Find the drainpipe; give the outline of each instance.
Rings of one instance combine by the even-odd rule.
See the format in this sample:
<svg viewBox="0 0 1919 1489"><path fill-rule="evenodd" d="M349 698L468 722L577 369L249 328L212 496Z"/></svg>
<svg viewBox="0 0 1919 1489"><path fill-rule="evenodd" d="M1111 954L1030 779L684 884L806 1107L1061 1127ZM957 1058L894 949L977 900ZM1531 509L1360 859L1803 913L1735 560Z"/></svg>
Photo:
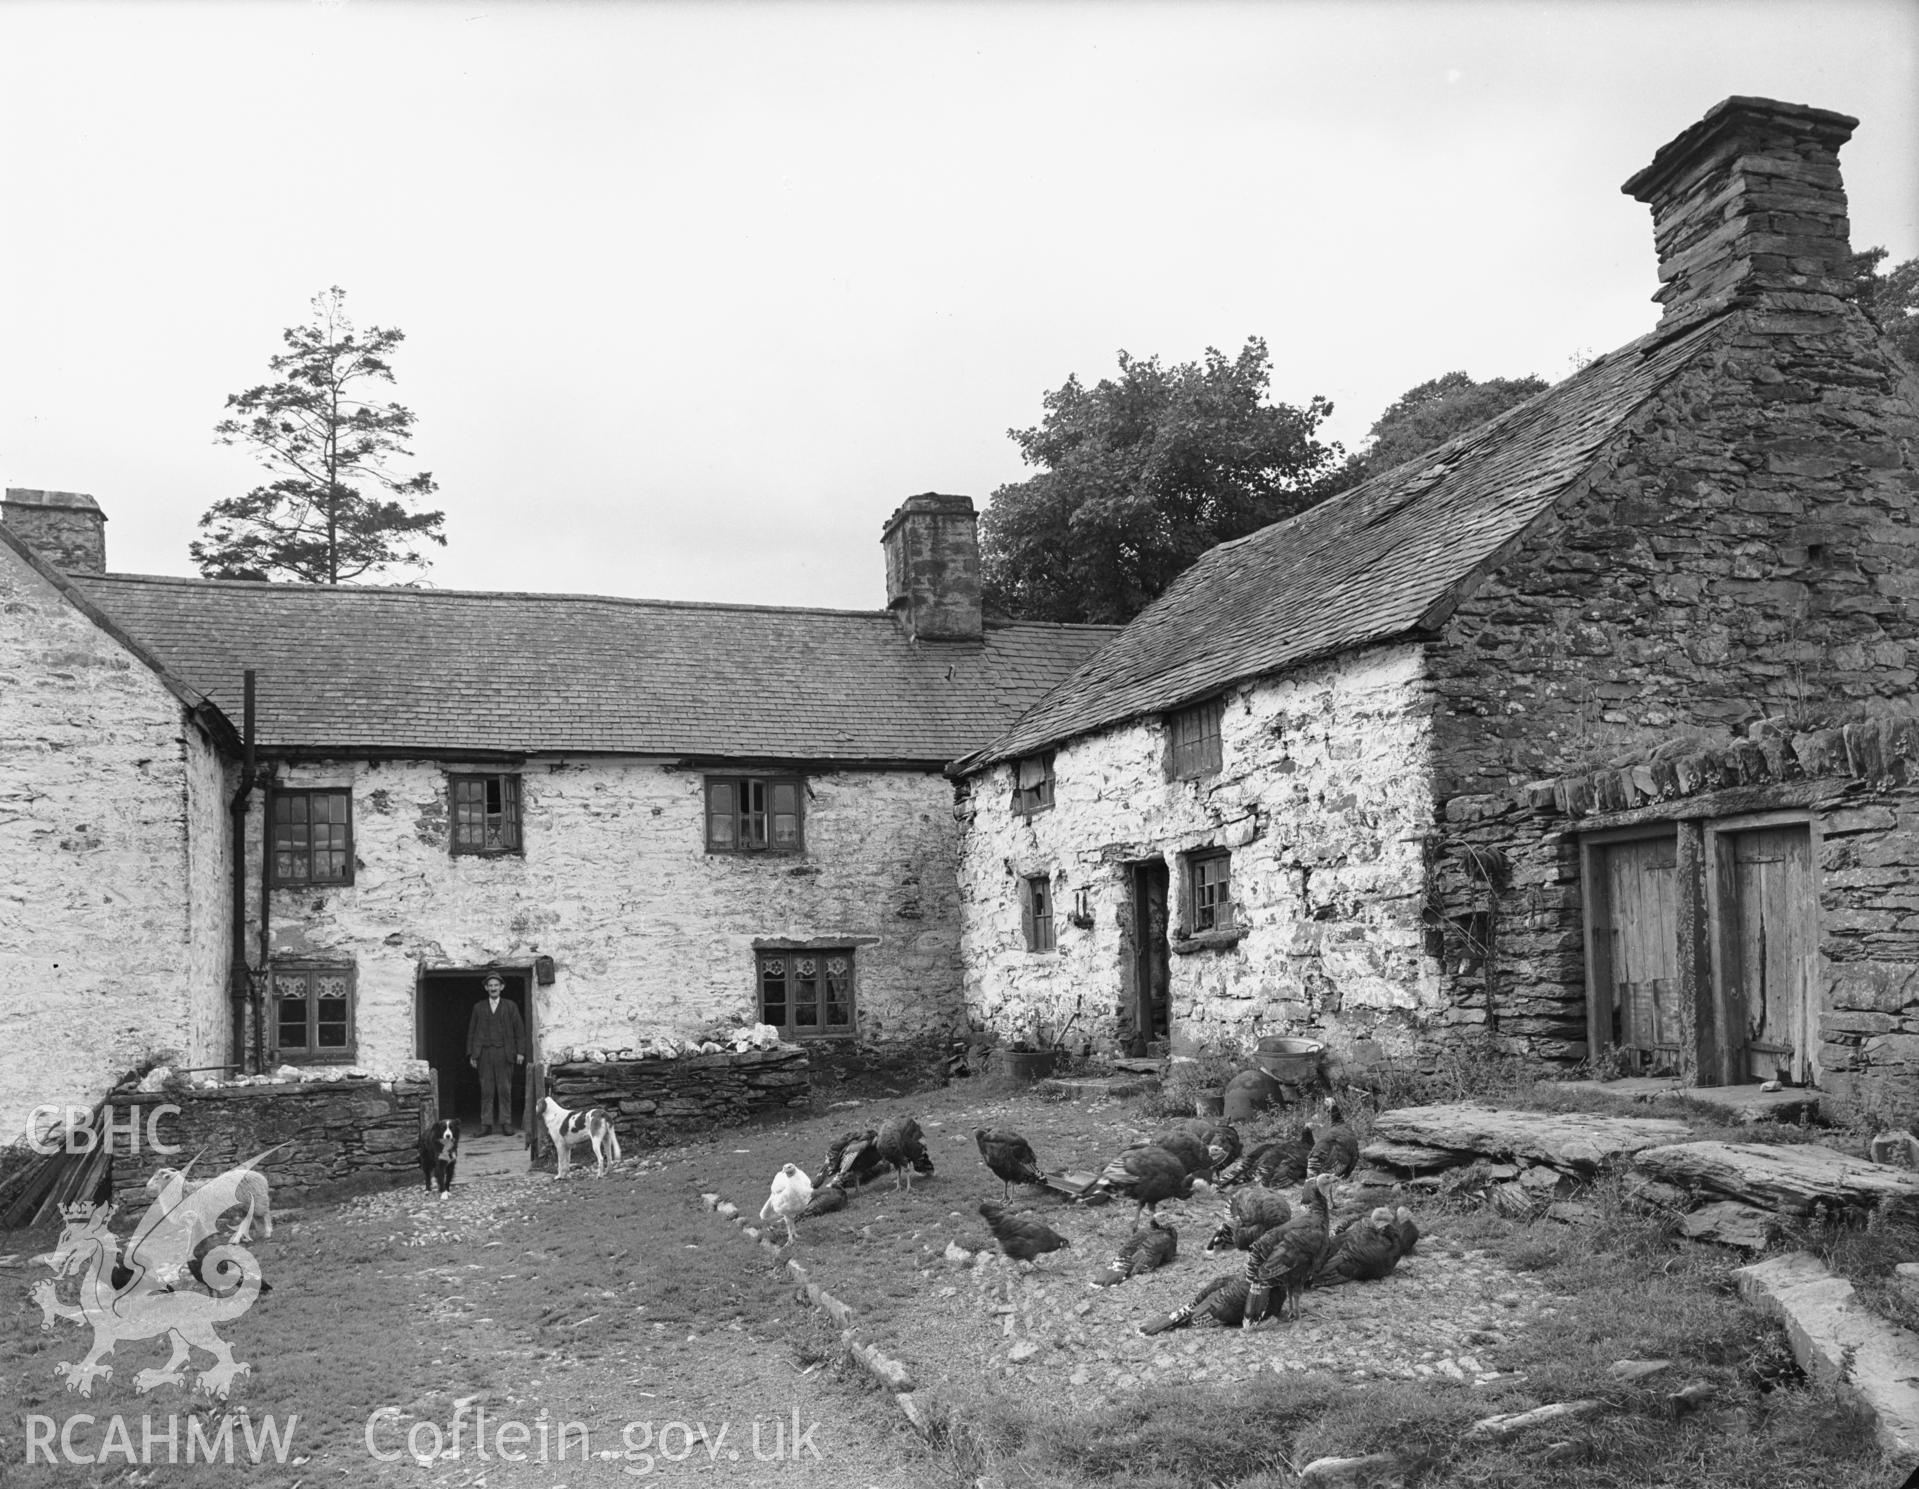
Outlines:
<svg viewBox="0 0 1919 1489"><path fill-rule="evenodd" d="M246 953L246 820L256 776L255 743L255 671L247 668L243 677L243 752L242 773L230 806L232 839L230 985L232 1065L246 1072L255 1068L249 1061L247 1022L250 983Z"/></svg>

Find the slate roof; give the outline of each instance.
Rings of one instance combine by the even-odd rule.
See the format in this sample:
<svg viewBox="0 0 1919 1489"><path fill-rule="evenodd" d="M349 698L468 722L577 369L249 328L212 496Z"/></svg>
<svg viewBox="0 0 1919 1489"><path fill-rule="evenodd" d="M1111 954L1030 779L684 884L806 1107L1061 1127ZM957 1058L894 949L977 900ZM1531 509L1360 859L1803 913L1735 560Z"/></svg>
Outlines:
<svg viewBox="0 0 1919 1489"><path fill-rule="evenodd" d="M1118 637L982 750L952 767L959 774L1046 749L1072 737L1195 702L1245 679L1286 670L1342 651L1429 630L1448 615L1477 568L1542 515L1576 481L1632 413L1682 368L1719 322L1710 320L1677 337L1655 333L1599 359L1568 379L1439 448L1293 517L1208 551Z"/></svg>
<svg viewBox="0 0 1919 1489"><path fill-rule="evenodd" d="M243 669L256 668L258 741L263 749L351 755L600 752L800 761L946 762L981 746L1116 633L1113 627L989 623L983 642L914 643L889 614L522 593L480 593L392 587L323 587L140 576L75 574L75 586L174 674L241 721Z"/></svg>

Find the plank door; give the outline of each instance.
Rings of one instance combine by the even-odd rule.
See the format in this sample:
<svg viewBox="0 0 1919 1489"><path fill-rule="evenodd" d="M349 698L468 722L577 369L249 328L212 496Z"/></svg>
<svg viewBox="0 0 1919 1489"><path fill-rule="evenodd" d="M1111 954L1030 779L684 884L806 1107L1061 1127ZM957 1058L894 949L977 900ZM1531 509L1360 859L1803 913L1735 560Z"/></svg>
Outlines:
<svg viewBox="0 0 1919 1489"><path fill-rule="evenodd" d="M1798 823L1717 834L1722 992L1731 1031L1743 1040L1743 1051L1732 1051L1732 1066L1754 1081L1780 1079L1796 1084L1816 1084L1817 899L1812 870L1809 825Z"/></svg>
<svg viewBox="0 0 1919 1489"><path fill-rule="evenodd" d="M1638 1064L1652 1070L1677 1069L1682 1065L1681 1022L1679 1007L1676 841L1672 838L1655 838L1609 844L1603 851L1604 923L1594 929L1606 939L1604 965L1613 1045L1636 1056Z"/></svg>

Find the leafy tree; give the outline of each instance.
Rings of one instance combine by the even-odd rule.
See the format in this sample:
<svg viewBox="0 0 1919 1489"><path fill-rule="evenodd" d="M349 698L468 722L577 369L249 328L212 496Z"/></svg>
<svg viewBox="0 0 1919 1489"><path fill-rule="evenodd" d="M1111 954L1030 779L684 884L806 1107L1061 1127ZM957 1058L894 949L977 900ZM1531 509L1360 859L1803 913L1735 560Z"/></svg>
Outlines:
<svg viewBox="0 0 1919 1489"><path fill-rule="evenodd" d="M1919 259L1909 259L1882 275L1878 267L1889 256L1885 247L1875 247L1852 255L1851 267L1859 287L1858 300L1866 314L1885 332L1907 361L1919 368Z"/></svg>
<svg viewBox="0 0 1919 1489"><path fill-rule="evenodd" d="M205 577L259 579L281 576L312 583L334 584L395 565L425 568L429 561L416 550L422 540L445 546L442 511L412 511L408 504L438 489L427 471L403 477L392 469L393 461L413 458L408 443L416 416L398 403L373 401L374 385L394 382L389 360L404 332L376 327L358 333L344 310L344 291L336 286L312 299L313 321L284 331L286 350L268 363L276 380L227 397L228 416L215 427L217 443L250 447L275 479L245 494L216 502L198 521L207 538L193 540L188 552Z"/></svg>
<svg viewBox="0 0 1919 1489"><path fill-rule="evenodd" d="M1367 444L1347 462L1352 482L1367 479L1412 459L1546 389L1548 384L1536 376L1475 382L1464 371L1454 371L1411 388L1390 405L1370 429Z"/></svg>
<svg viewBox="0 0 1919 1489"><path fill-rule="evenodd" d="M1026 619L1117 623L1131 619L1207 549L1291 515L1329 493L1341 449L1313 437L1332 405L1315 395L1305 409L1266 402L1270 358L1265 341L1254 336L1232 360L1209 347L1202 362L1167 366L1119 352L1119 377L1085 388L1075 376L1043 397L1044 417L1038 427L1008 432L1038 475L996 489L982 518L982 576L986 602L994 609Z"/></svg>

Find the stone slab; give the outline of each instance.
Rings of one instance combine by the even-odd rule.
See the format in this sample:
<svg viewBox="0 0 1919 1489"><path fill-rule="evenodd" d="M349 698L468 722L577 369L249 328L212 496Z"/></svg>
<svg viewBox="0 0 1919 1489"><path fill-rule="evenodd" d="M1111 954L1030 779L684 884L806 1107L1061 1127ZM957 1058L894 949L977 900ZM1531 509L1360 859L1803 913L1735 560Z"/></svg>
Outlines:
<svg viewBox="0 0 1919 1489"><path fill-rule="evenodd" d="M1361 1158L1374 1166L1418 1174L1444 1170L1471 1161L1465 1154L1449 1149L1428 1147L1409 1143L1374 1141L1361 1148Z"/></svg>
<svg viewBox="0 0 1919 1489"><path fill-rule="evenodd" d="M1680 1231L1690 1239L1710 1241L1755 1252L1764 1251L1778 1235L1777 1217L1773 1212L1732 1200L1723 1200L1702 1207L1680 1218Z"/></svg>
<svg viewBox="0 0 1919 1489"><path fill-rule="evenodd" d="M1796 1360L1809 1376L1854 1392L1876 1414L1883 1449L1903 1469L1919 1464L1919 1337L1879 1318L1862 1306L1850 1282L1832 1275L1823 1263L1808 1253L1796 1252L1755 1263L1734 1272L1742 1297L1783 1320Z"/></svg>
<svg viewBox="0 0 1919 1489"><path fill-rule="evenodd" d="M1374 1120L1374 1140L1456 1151L1475 1156L1542 1163L1575 1174L1589 1174L1606 1165L1621 1162L1641 1149L1682 1142L1692 1134L1686 1124L1664 1119L1533 1112L1497 1108L1475 1103L1456 1103L1390 1110Z"/></svg>
<svg viewBox="0 0 1919 1489"><path fill-rule="evenodd" d="M1036 1083L1036 1091L1076 1102L1089 1102L1108 1099L1120 1099L1159 1090L1159 1079L1143 1075L1116 1075L1104 1077L1049 1077Z"/></svg>
<svg viewBox="0 0 1919 1489"><path fill-rule="evenodd" d="M1768 1093L1757 1084L1709 1087L1691 1086L1674 1077L1633 1077L1612 1081L1582 1081L1565 1083L1563 1089L1598 1094L1625 1104L1645 1104L1675 1096L1707 1106L1734 1123L1811 1120L1819 1115L1819 1092L1803 1088L1786 1088Z"/></svg>
<svg viewBox="0 0 1919 1489"><path fill-rule="evenodd" d="M1632 1158L1636 1170L1660 1181L1694 1189L1704 1189L1780 1213L1808 1216L1820 1202L1833 1207L1882 1208L1886 1213L1919 1216L1919 1175L1811 1144L1769 1145L1699 1141L1643 1149Z"/></svg>

